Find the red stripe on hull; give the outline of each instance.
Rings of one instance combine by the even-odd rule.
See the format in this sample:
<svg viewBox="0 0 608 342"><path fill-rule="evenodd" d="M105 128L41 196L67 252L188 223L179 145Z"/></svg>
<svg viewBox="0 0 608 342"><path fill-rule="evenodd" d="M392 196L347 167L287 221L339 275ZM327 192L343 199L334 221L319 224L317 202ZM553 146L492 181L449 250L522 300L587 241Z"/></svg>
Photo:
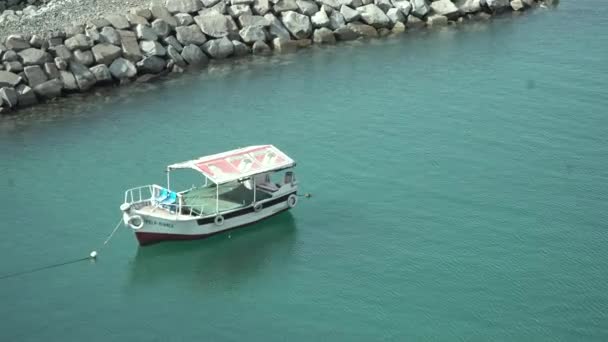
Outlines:
<svg viewBox="0 0 608 342"><path fill-rule="evenodd" d="M139 243L139 245L144 246L157 243L164 241L187 240L194 240L207 238L211 236L247 226L252 225L259 222L288 210L290 208L287 208L272 214L259 220L248 223L228 229L208 234L189 235L179 234L153 233L142 232L136 231L135 235Z"/></svg>

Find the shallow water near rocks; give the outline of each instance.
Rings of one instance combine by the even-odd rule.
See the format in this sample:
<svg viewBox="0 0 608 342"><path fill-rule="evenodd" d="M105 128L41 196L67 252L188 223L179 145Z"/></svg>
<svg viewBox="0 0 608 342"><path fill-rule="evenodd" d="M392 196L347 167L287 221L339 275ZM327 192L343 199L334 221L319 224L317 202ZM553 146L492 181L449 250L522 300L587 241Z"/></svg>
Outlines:
<svg viewBox="0 0 608 342"><path fill-rule="evenodd" d="M124 89L68 101L0 120L1 223L0 275L85 256L93 249L100 251L97 262L85 262L0 280L0 341L81 340L229 340L447 340L606 340L608 298L606 245L608 214L608 62L608 38L602 25L608 13L600 0L562 3L557 11L537 11L517 18L503 17L491 22L322 49L310 49L296 55L269 58ZM200 241L169 243L139 248L131 232L122 228L104 249L98 248L117 221L125 188L162 181L166 164L243 145L274 143L297 160L302 190L314 194L291 212L241 230Z"/></svg>

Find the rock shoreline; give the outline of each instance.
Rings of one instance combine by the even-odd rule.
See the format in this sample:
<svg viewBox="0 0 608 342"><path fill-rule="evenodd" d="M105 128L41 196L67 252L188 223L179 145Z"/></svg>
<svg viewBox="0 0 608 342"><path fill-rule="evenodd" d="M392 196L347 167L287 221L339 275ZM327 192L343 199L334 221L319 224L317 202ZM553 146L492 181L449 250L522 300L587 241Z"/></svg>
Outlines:
<svg viewBox="0 0 608 342"><path fill-rule="evenodd" d="M471 20L487 20L494 15L510 11L522 11L541 6L556 6L557 0L314 0L156 0L148 7L133 8L123 14L111 14L92 19L84 24L71 26L67 29L32 35L27 33L9 35L0 46L0 114L41 103L71 93L86 92L99 85L121 85L135 81L146 81L170 72L181 73L187 69L205 67L210 61L249 55L269 55L273 53L291 53L314 44L335 44L340 41L380 37L416 29L456 24Z"/></svg>

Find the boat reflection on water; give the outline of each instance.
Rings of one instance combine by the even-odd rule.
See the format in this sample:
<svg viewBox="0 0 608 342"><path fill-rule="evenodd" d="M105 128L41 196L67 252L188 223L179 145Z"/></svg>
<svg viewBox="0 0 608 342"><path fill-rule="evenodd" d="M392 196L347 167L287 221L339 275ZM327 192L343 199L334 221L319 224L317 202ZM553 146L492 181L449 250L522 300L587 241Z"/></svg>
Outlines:
<svg viewBox="0 0 608 342"><path fill-rule="evenodd" d="M131 287L163 286L168 284L189 283L196 287L204 287L208 290L216 287L220 289L228 285L232 287L236 285L242 280L259 272L268 267L275 267L284 265L293 253L297 233L295 220L291 212L286 212L255 224L226 232L201 240L165 242L145 247L139 247L133 260L131 274L129 283Z"/></svg>

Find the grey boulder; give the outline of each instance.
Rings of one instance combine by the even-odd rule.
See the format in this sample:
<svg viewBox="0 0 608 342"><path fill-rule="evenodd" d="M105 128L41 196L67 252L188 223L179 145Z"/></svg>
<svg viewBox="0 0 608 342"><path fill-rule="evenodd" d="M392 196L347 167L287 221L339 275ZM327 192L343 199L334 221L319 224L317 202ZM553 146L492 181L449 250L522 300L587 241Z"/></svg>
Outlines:
<svg viewBox="0 0 608 342"><path fill-rule="evenodd" d="M23 50L29 48L30 46L29 42L21 35L9 35L5 41L5 45L8 49L12 50L17 51Z"/></svg>
<svg viewBox="0 0 608 342"><path fill-rule="evenodd" d="M267 13L264 17L269 23L268 30L271 38L281 38L287 40L291 38L289 31L285 28L281 22L275 15L271 13Z"/></svg>
<svg viewBox="0 0 608 342"><path fill-rule="evenodd" d="M75 50L74 53L73 60L86 66L90 66L93 64L95 60L92 52L91 51L87 51Z"/></svg>
<svg viewBox="0 0 608 342"><path fill-rule="evenodd" d="M154 74L159 73L164 69L166 65L165 61L161 58L157 56L151 56L147 57L136 63L138 70L142 73L150 73Z"/></svg>
<svg viewBox="0 0 608 342"><path fill-rule="evenodd" d="M141 40L147 40L154 41L158 39L158 35L156 31L151 27L146 25L137 25L135 29L136 37Z"/></svg>
<svg viewBox="0 0 608 342"><path fill-rule="evenodd" d="M200 0L167 0L166 5L167 10L171 13L191 13L196 12L202 9L203 5Z"/></svg>
<svg viewBox="0 0 608 342"><path fill-rule="evenodd" d="M318 12L319 10L319 6L314 2L306 0L296 0L296 3L299 9L300 13L305 14L303 15L311 16Z"/></svg>
<svg viewBox="0 0 608 342"><path fill-rule="evenodd" d="M103 42L119 46L121 43L121 38L119 34L113 27L108 26L103 28L102 29L100 33L100 42L104 43Z"/></svg>
<svg viewBox="0 0 608 342"><path fill-rule="evenodd" d="M114 27L119 30L128 29L130 26L129 22L125 16L117 14L112 14L105 16L105 19Z"/></svg>
<svg viewBox="0 0 608 342"><path fill-rule="evenodd" d="M22 81L22 78L16 74L12 73L13 72L4 71L0 70L0 87L14 87Z"/></svg>
<svg viewBox="0 0 608 342"><path fill-rule="evenodd" d="M93 42L91 38L83 34L78 34L66 40L65 41L65 45L68 49L72 51L77 49L84 50L90 49L93 45Z"/></svg>
<svg viewBox="0 0 608 342"><path fill-rule="evenodd" d="M250 48L245 44L239 41L233 39L232 43L234 47L234 50L233 55L239 57L247 55L251 52Z"/></svg>
<svg viewBox="0 0 608 342"><path fill-rule="evenodd" d="M52 60L51 55L45 51L39 49L33 48L29 48L19 52L19 56L20 56L22 61L25 66L30 65L41 65L48 61Z"/></svg>
<svg viewBox="0 0 608 342"><path fill-rule="evenodd" d="M123 58L118 58L110 65L109 70L113 77L119 80L126 79L136 76L137 72L137 68L130 60Z"/></svg>
<svg viewBox="0 0 608 342"><path fill-rule="evenodd" d="M347 23L349 22L353 22L359 20L361 15L358 11L351 8L348 6L344 5L340 8L340 12L344 18L344 19Z"/></svg>
<svg viewBox="0 0 608 342"><path fill-rule="evenodd" d="M208 58L198 46L192 44L185 46L181 54L184 60L190 65L198 66L207 64L209 60Z"/></svg>
<svg viewBox="0 0 608 342"><path fill-rule="evenodd" d="M286 29L297 39L302 39L307 38L311 35L312 31L312 26L309 17L292 11L289 11L282 13L282 21Z"/></svg>
<svg viewBox="0 0 608 342"><path fill-rule="evenodd" d="M34 105L38 103L38 101L34 92L32 88L26 85L22 84L19 84L15 89L17 93L18 97L18 106L21 107L25 107Z"/></svg>
<svg viewBox="0 0 608 342"><path fill-rule="evenodd" d="M166 49L157 41L152 41L144 40L140 42L140 46L142 53L143 51L144 56L165 56L166 54Z"/></svg>
<svg viewBox="0 0 608 342"><path fill-rule="evenodd" d="M186 45L192 44L197 45L201 45L206 42L206 38L198 25L193 24L188 26L181 26L176 28L176 35L177 39L181 44Z"/></svg>
<svg viewBox="0 0 608 342"><path fill-rule="evenodd" d="M213 58L218 59L222 59L228 57L234 53L234 45L228 38L224 37L222 38L210 40L205 43L202 48L205 53Z"/></svg>
<svg viewBox="0 0 608 342"><path fill-rule="evenodd" d="M96 82L96 78L92 73L85 65L75 62L71 62L69 66L69 70L71 71L75 78L78 86L81 91L85 91L91 88Z"/></svg>
<svg viewBox="0 0 608 342"><path fill-rule="evenodd" d="M170 34L171 30L171 28L167 22L162 19L157 19L152 22L152 27L159 37L166 37Z"/></svg>
<svg viewBox="0 0 608 342"><path fill-rule="evenodd" d="M114 45L107 43L101 43L103 44L98 44L93 47L91 51L92 51L94 58L96 62L102 64L109 65L112 61L121 56L122 50L118 47Z"/></svg>
<svg viewBox="0 0 608 342"><path fill-rule="evenodd" d="M330 20L325 11L319 11L314 14L310 19L311 22L314 28L324 27L328 27L330 24Z"/></svg>
<svg viewBox="0 0 608 342"><path fill-rule="evenodd" d="M195 22L197 23L203 33L207 35L215 38L219 38L227 36L232 30L232 28L228 18L222 14L215 11L211 11L201 15L194 17Z"/></svg>
<svg viewBox="0 0 608 342"><path fill-rule="evenodd" d="M412 9L412 6L410 2L406 0L393 0L392 3L393 7L400 10L405 17L407 17L410 13Z"/></svg>
<svg viewBox="0 0 608 342"><path fill-rule="evenodd" d="M63 85L63 89L67 91L76 91L79 89L74 76L71 72L62 70L61 72L60 70L60 79Z"/></svg>
<svg viewBox="0 0 608 342"><path fill-rule="evenodd" d="M95 76L97 83L104 83L111 82L112 80L112 76L107 65L103 64L99 64L94 66L90 68L91 73Z"/></svg>
<svg viewBox="0 0 608 342"><path fill-rule="evenodd" d="M168 46L167 50L167 54L174 62L174 63L180 67L185 68L187 65L180 53L176 48L172 46Z"/></svg>
<svg viewBox="0 0 608 342"><path fill-rule="evenodd" d="M268 55L272 53L272 51L268 45L264 42L260 41L257 41L253 44L252 49L252 53L255 55Z"/></svg>
<svg viewBox="0 0 608 342"><path fill-rule="evenodd" d="M59 79L52 79L36 86L33 89L36 95L42 98L49 99L57 97L61 95L63 84Z"/></svg>
<svg viewBox="0 0 608 342"><path fill-rule="evenodd" d="M239 31L240 36L245 43L253 43L256 41L266 41L267 36L264 27L256 26L249 26L244 28Z"/></svg>
<svg viewBox="0 0 608 342"><path fill-rule="evenodd" d="M330 29L324 27L322 28L316 29L313 34L313 39L314 43L321 44L335 44L336 40L334 34Z"/></svg>
<svg viewBox="0 0 608 342"><path fill-rule="evenodd" d="M430 6L428 4L426 0L411 0L412 9L411 12L414 15L419 18L423 18L424 17L428 14L430 10Z"/></svg>
<svg viewBox="0 0 608 342"><path fill-rule="evenodd" d="M362 21L367 24L376 27L376 28L389 27L391 23L390 19L386 15L379 7L373 4L369 4L356 9L360 12Z"/></svg>
<svg viewBox="0 0 608 342"><path fill-rule="evenodd" d="M434 13L436 14L445 16L449 18L456 18L460 15L460 10L449 0L439 0L437 1L433 1L430 6Z"/></svg>
<svg viewBox="0 0 608 342"><path fill-rule="evenodd" d="M11 108L15 108L17 106L18 102L18 95L14 88L10 87L0 88L0 98L2 99L1 103L2 102Z"/></svg>
<svg viewBox="0 0 608 342"><path fill-rule="evenodd" d="M40 66L35 65L37 66L28 66L24 68L24 73L27 80L28 85L33 88L34 87L48 80L47 76L44 72L40 67Z"/></svg>

